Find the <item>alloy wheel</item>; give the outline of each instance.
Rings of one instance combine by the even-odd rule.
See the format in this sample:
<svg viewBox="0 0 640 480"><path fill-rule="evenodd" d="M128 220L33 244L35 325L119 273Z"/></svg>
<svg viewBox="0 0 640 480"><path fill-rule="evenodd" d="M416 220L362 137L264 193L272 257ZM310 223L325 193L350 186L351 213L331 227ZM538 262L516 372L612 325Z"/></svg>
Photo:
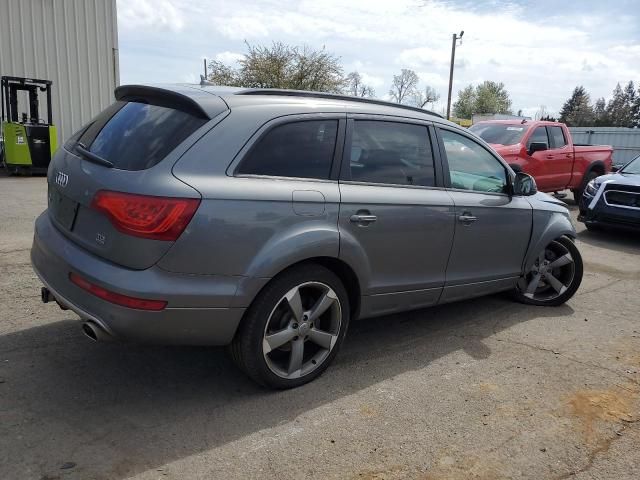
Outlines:
<svg viewBox="0 0 640 480"><path fill-rule="evenodd" d="M554 300L566 292L570 287L575 277L575 262L568 248L558 241L553 241L541 252L528 273L519 281L518 286L521 293L526 297L530 299L542 302Z"/></svg>
<svg viewBox="0 0 640 480"><path fill-rule="evenodd" d="M262 345L264 358L269 369L275 374L283 378L292 379L303 377L317 369L328 357L339 337L342 315L340 300L332 288L322 282L305 282L289 290L277 303L270 315L265 327Z"/></svg>

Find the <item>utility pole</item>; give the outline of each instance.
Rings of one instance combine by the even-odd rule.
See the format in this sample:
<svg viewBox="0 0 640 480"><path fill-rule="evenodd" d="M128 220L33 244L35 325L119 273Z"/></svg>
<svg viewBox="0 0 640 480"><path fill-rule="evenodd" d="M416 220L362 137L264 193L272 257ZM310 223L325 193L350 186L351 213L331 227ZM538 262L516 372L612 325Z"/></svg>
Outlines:
<svg viewBox="0 0 640 480"><path fill-rule="evenodd" d="M453 80L453 76L455 57L455 52L457 41L462 39L464 32L464 30L458 35L454 33L452 36L452 42L451 59L449 81L448 94L447 107L447 111L446 118L450 119L452 88Z"/></svg>
<svg viewBox="0 0 640 480"><path fill-rule="evenodd" d="M204 79L206 82L207 76L207 62L206 58L203 59L204 67Z"/></svg>

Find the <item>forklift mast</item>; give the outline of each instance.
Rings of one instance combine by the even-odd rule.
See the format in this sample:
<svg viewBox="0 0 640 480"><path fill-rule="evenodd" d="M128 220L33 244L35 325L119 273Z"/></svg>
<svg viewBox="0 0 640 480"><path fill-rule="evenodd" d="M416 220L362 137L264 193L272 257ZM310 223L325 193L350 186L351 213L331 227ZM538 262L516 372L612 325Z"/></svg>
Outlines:
<svg viewBox="0 0 640 480"><path fill-rule="evenodd" d="M52 105L52 81L44 80L6 76L1 76L0 80L1 92L0 98L1 108L1 117L0 128L3 140L2 151L2 162L10 173L17 173L21 171L34 172L45 172L57 147L57 130L53 124ZM46 93L47 120L40 120L40 107L39 98L41 93ZM19 108L26 108L18 102L21 92L26 92L28 100L26 107L27 111L20 112Z"/></svg>
<svg viewBox="0 0 640 480"><path fill-rule="evenodd" d="M2 120L17 123L23 123L40 124L38 91L46 92L47 100L47 121L46 125L53 125L51 105L51 91L52 81L16 77L4 76L1 78L2 96ZM18 107L18 91L27 91L29 99L29 111L20 121Z"/></svg>

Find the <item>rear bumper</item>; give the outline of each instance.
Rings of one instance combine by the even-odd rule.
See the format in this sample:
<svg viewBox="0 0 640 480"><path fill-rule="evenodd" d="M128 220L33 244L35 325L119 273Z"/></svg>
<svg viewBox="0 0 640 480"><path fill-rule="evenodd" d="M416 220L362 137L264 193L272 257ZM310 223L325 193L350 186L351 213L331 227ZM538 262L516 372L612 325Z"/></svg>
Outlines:
<svg viewBox="0 0 640 480"><path fill-rule="evenodd" d="M96 322L115 338L144 342L165 344L220 345L230 344L245 310L244 306L236 307L238 303L236 293L245 283L243 277L208 275L189 275L173 273L154 267L144 270L132 270L116 265L87 252L68 239L51 223L48 213L44 212L36 221L33 245L31 251L31 261L34 271L59 302L75 312L83 319ZM111 291L134 297L166 300L169 306L161 311L146 311L123 307L103 300L81 289L69 280L69 272L77 273L91 282Z"/></svg>

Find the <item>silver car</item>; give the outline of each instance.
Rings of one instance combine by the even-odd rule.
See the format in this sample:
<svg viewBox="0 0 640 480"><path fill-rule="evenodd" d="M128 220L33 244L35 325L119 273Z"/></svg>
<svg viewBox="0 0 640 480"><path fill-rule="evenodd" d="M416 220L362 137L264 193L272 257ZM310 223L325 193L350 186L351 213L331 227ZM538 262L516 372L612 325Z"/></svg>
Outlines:
<svg viewBox="0 0 640 480"><path fill-rule="evenodd" d="M344 339L350 321L507 291L521 302L542 306L562 304L576 293L582 278L582 259L573 241L575 231L564 203L537 191L534 180L524 173L515 174L489 146L473 134L425 110L378 101L308 92L210 87L132 85L115 89L116 102L69 139L56 154L48 171L48 209L37 219L31 256L33 268L43 282L42 299L72 310L82 318L84 332L94 340L124 339L167 344L228 345L237 365L258 383L275 388L291 388L313 380L329 366Z"/></svg>

